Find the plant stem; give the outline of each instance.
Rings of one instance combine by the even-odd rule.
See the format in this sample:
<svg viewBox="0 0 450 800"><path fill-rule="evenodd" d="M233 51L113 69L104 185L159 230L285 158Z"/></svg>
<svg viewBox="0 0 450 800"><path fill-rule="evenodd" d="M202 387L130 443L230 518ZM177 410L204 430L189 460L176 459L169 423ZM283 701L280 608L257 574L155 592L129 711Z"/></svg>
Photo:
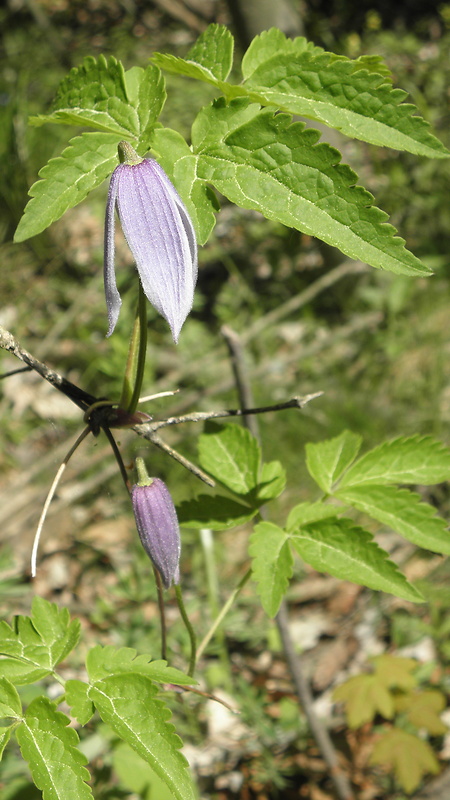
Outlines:
<svg viewBox="0 0 450 800"><path fill-rule="evenodd" d="M145 363L147 343L147 314L146 299L140 283L139 284L139 293L136 314L132 333L130 341L121 397L119 403L120 407L132 413L136 410L138 404L141 391L145 367Z"/></svg>
<svg viewBox="0 0 450 800"><path fill-rule="evenodd" d="M207 591L212 620L219 616L220 606L219 587L217 577L217 572L216 561L214 551L214 539L211 529L204 528L199 531L203 553L206 575ZM226 644L225 635L223 629L218 629L217 634L218 650L219 658L223 668L227 686L231 690L231 673L229 656Z"/></svg>
<svg viewBox="0 0 450 800"><path fill-rule="evenodd" d="M222 609L208 632L198 647L196 657L196 661L198 661L226 615L233 604L236 598L251 576L251 570L249 569L235 588L222 608Z"/></svg>
<svg viewBox="0 0 450 800"><path fill-rule="evenodd" d="M161 658L167 662L167 636L165 616L165 611L163 589L161 577L159 572L154 566L154 573L157 587L158 605L160 618L161 636Z"/></svg>
<svg viewBox="0 0 450 800"><path fill-rule="evenodd" d="M175 585L175 589L176 597L181 616L188 632L191 646L191 652L188 671L188 676L193 676L196 662L196 636L193 628L187 615L182 596L181 588L179 585Z"/></svg>

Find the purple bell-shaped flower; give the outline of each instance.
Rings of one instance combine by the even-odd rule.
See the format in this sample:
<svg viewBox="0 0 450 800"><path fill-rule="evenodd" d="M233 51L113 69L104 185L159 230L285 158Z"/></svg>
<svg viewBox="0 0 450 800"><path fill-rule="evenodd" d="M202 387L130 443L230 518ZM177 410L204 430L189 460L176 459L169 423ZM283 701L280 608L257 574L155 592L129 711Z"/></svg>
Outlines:
<svg viewBox="0 0 450 800"><path fill-rule="evenodd" d="M127 142L121 142L118 147L121 162L114 171L111 178L107 202L105 225L104 271L105 291L109 322L108 337L113 332L119 315L121 300L116 283L114 261L115 208L117 210L124 234L134 258L144 293L150 302L169 323L174 341L177 342L181 328L192 307L194 290L197 277L197 247L194 229L188 213L180 197L161 166L154 160L141 158Z"/></svg>
<svg viewBox="0 0 450 800"><path fill-rule="evenodd" d="M143 547L161 576L164 587L168 588L173 584L179 584L180 580L179 565L181 546L179 526L175 508L169 490L163 481L157 478L149 478L142 458L136 458L136 465L139 478L138 483L132 487L131 496L133 509L137 528Z"/></svg>

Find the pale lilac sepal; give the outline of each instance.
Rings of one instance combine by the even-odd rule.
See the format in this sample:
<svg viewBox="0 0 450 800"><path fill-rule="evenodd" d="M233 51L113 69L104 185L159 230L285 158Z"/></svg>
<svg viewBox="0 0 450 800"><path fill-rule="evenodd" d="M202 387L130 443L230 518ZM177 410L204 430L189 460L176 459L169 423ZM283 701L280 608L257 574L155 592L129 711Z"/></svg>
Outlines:
<svg viewBox="0 0 450 800"><path fill-rule="evenodd" d="M164 171L155 160L145 159L134 165L123 163L116 168L111 179L106 212L105 237L105 289L109 322L108 336L113 332L118 317L121 303L114 274L114 211L116 206L125 236L136 263L144 294L169 324L176 343L183 324L192 307L194 290L197 277L197 247L194 229L188 213L181 199Z"/></svg>
<svg viewBox="0 0 450 800"><path fill-rule="evenodd" d="M170 492L164 482L158 478L154 478L149 486L133 485L131 493L132 504L137 528L143 547L161 576L164 587L168 588L173 584L179 584L180 580L179 564L181 548L180 532L176 512Z"/></svg>

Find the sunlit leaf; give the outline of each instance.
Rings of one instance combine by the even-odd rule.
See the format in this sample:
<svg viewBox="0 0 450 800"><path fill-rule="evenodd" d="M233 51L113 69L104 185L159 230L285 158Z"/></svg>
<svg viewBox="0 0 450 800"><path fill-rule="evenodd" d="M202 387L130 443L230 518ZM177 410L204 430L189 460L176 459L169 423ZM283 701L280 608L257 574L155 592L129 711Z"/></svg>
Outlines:
<svg viewBox="0 0 450 800"><path fill-rule="evenodd" d="M188 763L180 751L181 741L175 732L174 726L168 721L172 715L166 705L156 697L157 689L147 677L135 674L125 674L103 679L90 688L89 694L102 718L122 740L126 742L147 762L173 793L178 800L195 800L196 796L189 773Z"/></svg>
<svg viewBox="0 0 450 800"><path fill-rule="evenodd" d="M51 159L39 172L40 179L29 189L31 199L28 203L14 235L14 241L20 242L41 232L58 219L70 208L74 207L86 197L92 189L98 186L111 174L118 163L117 145L121 137L117 134L86 132L70 140L69 145L59 157Z"/></svg>
<svg viewBox="0 0 450 800"><path fill-rule="evenodd" d="M90 775L85 766L87 760L77 747L79 737L73 728L67 727L71 721L61 712L56 711L48 699L41 697L33 701L27 709L26 717L16 730L16 734L23 757L27 761L35 784L42 792L43 800L88 800L93 797L92 792L86 781L90 781Z"/></svg>
<svg viewBox="0 0 450 800"><path fill-rule="evenodd" d="M196 684L196 680L177 669L168 666L166 661L160 659L151 661L151 656L144 654L137 655L137 651L133 648L125 647L118 648L111 645L104 646L96 645L87 653L86 664L90 680L94 682L113 675L130 674L136 674L143 675L159 683L170 683L191 685Z"/></svg>
<svg viewBox="0 0 450 800"><path fill-rule="evenodd" d="M318 143L319 133L299 122L292 123L288 114L276 114L240 98L228 104L219 99L199 113L192 127L193 151L199 155L197 175L210 183L231 201L242 207L259 211L267 217L323 240L351 257L396 273L412 275L427 275L431 271L404 247L404 242L387 222L387 215L373 205L373 196L356 183L357 177L349 167L340 163L340 153L324 142Z"/></svg>
<svg viewBox="0 0 450 800"><path fill-rule="evenodd" d="M320 572L326 572L341 579L355 582L373 589L388 592L413 602L423 602L423 597L407 580L387 554L373 540L369 532L355 525L349 519L334 519L312 523L291 534L292 544L304 561Z"/></svg>
<svg viewBox="0 0 450 800"><path fill-rule="evenodd" d="M282 599L287 589L293 570L293 560L289 542L289 537L284 530L269 522L261 522L256 525L250 539L249 552L253 559L252 566L252 575L257 584L257 589L263 607L267 614L272 617L277 613Z"/></svg>
<svg viewBox="0 0 450 800"><path fill-rule="evenodd" d="M419 546L435 552L450 555L450 534L446 521L440 517L436 515L436 509L428 504L421 501L420 496L410 491L391 486L379 486L368 484L348 488L336 492L335 496L344 502L365 513L369 516L390 527L410 541Z"/></svg>
<svg viewBox="0 0 450 800"><path fill-rule="evenodd" d="M256 487L258 482L260 463L260 449L256 440L246 428L238 424L221 425L214 423L208 423L205 427L205 431L199 438L198 447L200 463L203 469L229 489L238 494L245 495Z"/></svg>
<svg viewBox="0 0 450 800"><path fill-rule="evenodd" d="M332 439L316 443L307 443L306 448L306 462L308 470L311 476L325 493L330 493L332 486L356 457L359 451L362 441L361 437L349 431L343 431L339 436Z"/></svg>
<svg viewBox="0 0 450 800"><path fill-rule="evenodd" d="M349 468L341 480L339 489L350 486L372 484L387 484L392 483L430 485L448 480L450 476L450 449L430 437L416 435L411 437L400 437L391 441L385 442L368 452Z"/></svg>

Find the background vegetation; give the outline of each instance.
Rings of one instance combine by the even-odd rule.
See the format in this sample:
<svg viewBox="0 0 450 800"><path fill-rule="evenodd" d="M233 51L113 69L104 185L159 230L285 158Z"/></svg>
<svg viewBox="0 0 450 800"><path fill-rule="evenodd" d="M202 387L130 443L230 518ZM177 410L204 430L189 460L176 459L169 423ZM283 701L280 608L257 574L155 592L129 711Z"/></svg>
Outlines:
<svg viewBox="0 0 450 800"><path fill-rule="evenodd" d="M289 411L260 420L266 460L282 455L289 474L288 489L279 502L280 517L294 500L312 499L304 465L304 442L338 434L345 426L363 435L367 447L393 435L433 434L448 442L450 333L448 164L333 139L415 253L436 272L434 278L414 280L356 267L325 245L224 203L212 240L203 248L195 308L175 349L163 321L154 314L145 393L180 388L178 397L153 404L151 414L234 406L238 402L221 326L229 324L242 336L256 404L266 404L309 392L324 391L324 396L299 415ZM118 396L127 343L119 332L107 341L102 278L103 220L106 186L39 237L13 247L10 241L39 168L67 142L66 128L27 128L28 115L45 111L61 78L87 54L115 54L128 66L145 63L153 49L183 55L209 20L234 25L234 18L225 2L150 2L106 0L13 0L0 12L1 48L0 320L32 352L96 395ZM3 618L28 611L34 592L59 601L82 618L88 639L158 653L159 639L153 579L134 532L130 512L105 443L87 443L75 457L48 518L38 579L29 584L29 550L42 502L55 470L82 425L67 401L54 396L37 377L24 373L2 380L0 456L0 610ZM189 742L204 798L329 798L330 787L321 759L297 710L275 630L257 609L250 587L227 619L223 638L207 651L206 689L239 696L241 717L222 729L209 705L196 699L174 704L179 731ZM313 685L319 698L333 683L341 666L366 663L367 655L428 642L425 664L415 683L438 689L448 701L450 651L446 613L450 602L445 561L400 549L397 556L422 583L431 607L422 609L343 586L298 567L290 598L293 626L309 620L312 646L306 628L297 627L297 641L312 675L319 664L335 663L335 672ZM442 141L449 147L450 5L402 3L403 13L391 14L386 3L308 1L300 5L302 32L315 43L350 56L379 52ZM213 616L218 592L225 597L243 568L240 545L246 530L216 536L214 554L219 590L208 567L208 544L190 530L183 533L183 573L190 614L201 634L203 614ZM382 719L376 715L355 732L348 728L341 709L331 723L344 766L364 799L402 796L394 778L368 763L368 748ZM129 755L106 739L100 727L87 736L83 747L96 757L98 798L147 797L148 775L130 782ZM210 88L169 76L165 123L185 134L195 111L207 100ZM0 789L2 800L37 797L20 762L8 759L3 766ZM151 454L152 471L166 480L178 501L197 489L182 469L154 450ZM187 647L185 631L169 607L175 659L183 663ZM123 245L120 289L133 291L132 259ZM448 486L439 486L431 499L445 516L450 508ZM195 460L195 430L188 429L179 447ZM342 664L323 647L339 644L346 649ZM443 732L432 738L435 752L446 758ZM15 368L12 358L1 355L0 374ZM130 458L143 453L142 444L129 439ZM119 328L130 328L124 305ZM203 596L188 589L204 585ZM153 783L153 797L165 800Z"/></svg>

